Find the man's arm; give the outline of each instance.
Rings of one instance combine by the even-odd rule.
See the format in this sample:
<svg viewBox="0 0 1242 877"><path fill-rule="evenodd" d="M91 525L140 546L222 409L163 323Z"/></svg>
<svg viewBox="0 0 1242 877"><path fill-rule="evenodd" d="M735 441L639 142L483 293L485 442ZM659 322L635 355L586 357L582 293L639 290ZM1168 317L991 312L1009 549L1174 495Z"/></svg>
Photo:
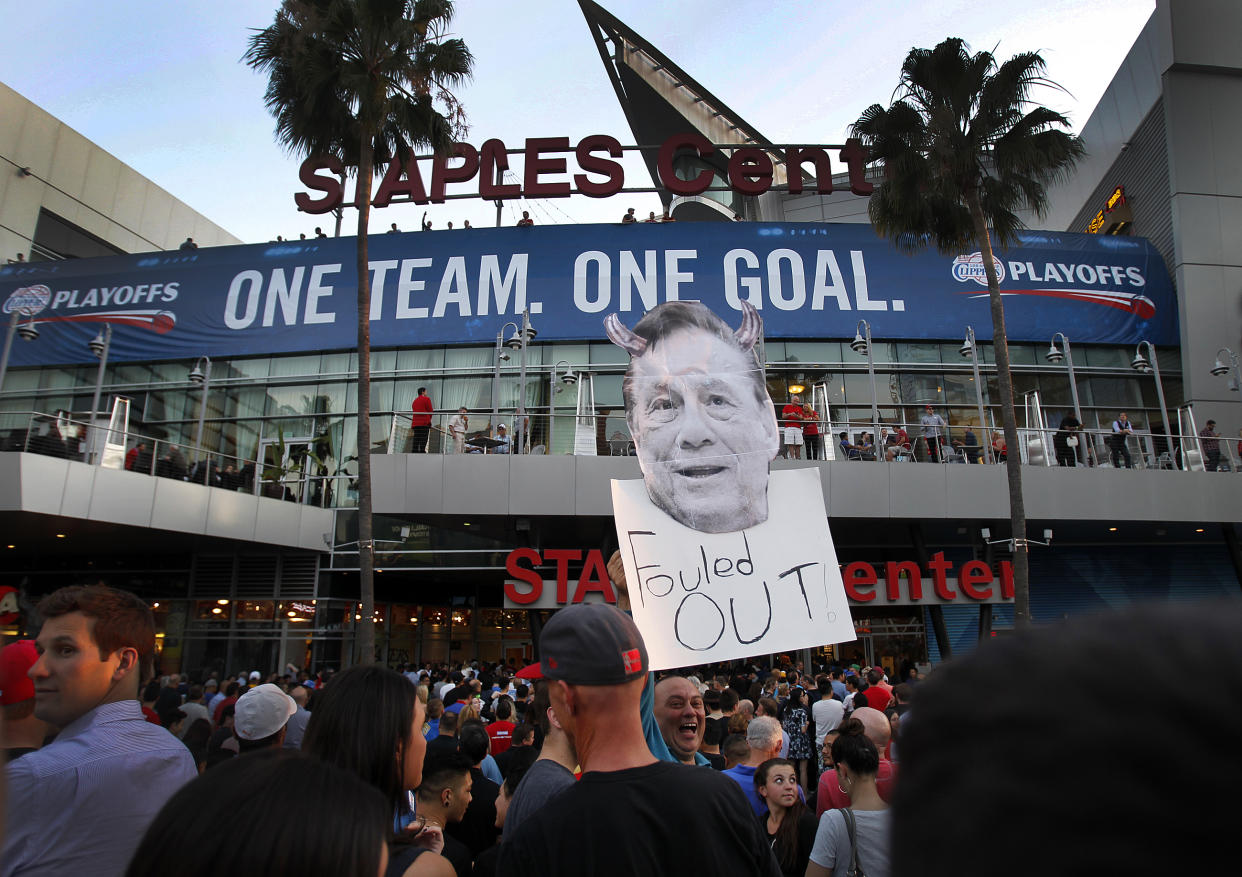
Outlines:
<svg viewBox="0 0 1242 877"><path fill-rule="evenodd" d="M651 754L658 760L677 763L664 740L654 717L654 690L656 682L654 673L649 672L646 683L643 687L640 700L640 712L644 736ZM616 591L618 608L630 614L631 608L621 553L618 549L612 555L607 564L606 569Z"/></svg>

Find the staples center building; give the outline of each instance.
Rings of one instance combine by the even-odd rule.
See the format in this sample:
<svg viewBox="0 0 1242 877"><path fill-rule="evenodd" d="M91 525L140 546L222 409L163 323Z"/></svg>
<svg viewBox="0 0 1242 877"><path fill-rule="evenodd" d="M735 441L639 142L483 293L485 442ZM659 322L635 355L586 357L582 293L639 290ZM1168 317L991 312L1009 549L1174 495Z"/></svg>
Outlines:
<svg viewBox="0 0 1242 877"><path fill-rule="evenodd" d="M373 479L379 657L388 662L528 656L546 610L611 594L601 567L615 545L609 480L639 477L620 395L627 355L604 338L603 318L616 312L628 326L660 301L700 299L736 326L743 298L761 311L769 392L778 405L795 391L814 406L831 435L872 431L873 403L883 424L915 424L928 403L951 425L950 439L989 434L1000 421L986 288L979 253L902 255L874 233L847 176L791 195L781 151L644 39L589 0L579 3L638 144L660 143L691 130L710 142L768 151L774 167L772 191L748 196L727 188L728 151L676 150L671 163L683 181L707 171L722 182L697 195L661 194L677 224L552 226L380 235L371 239ZM36 598L62 585L101 579L149 598L159 619L165 671L349 664L358 619L353 238L241 246L191 214L154 242L89 190L90 177L46 140L47 115L5 90L6 117L29 120L0 150L13 166L31 171L0 188L5 253L21 247L32 261L0 268L0 288L11 344L0 397L6 565L0 577L0 619L8 636L21 634ZM1242 336L1238 307L1242 172L1227 157L1238 138L1211 108L1242 97L1242 52L1218 35L1236 31L1242 12L1204 1L1160 4L1082 133L1090 151L1074 178L1053 192L1053 216L996 257L1006 304L1031 538L1052 531L1031 554L1031 606L1037 622L1142 599L1178 601L1239 593L1237 438L1221 443L1222 471L1206 471L1204 446L1159 434L1194 434L1212 417L1226 439L1242 428L1242 406L1212 364ZM779 460L772 466L817 468L860 639L824 652L889 664L934 662L1010 624L1006 547L1008 504L1004 466L928 462L915 441L915 461ZM1121 410L1136 424L1133 470L1113 469L1105 444L1083 442L1074 469L1054 465L1051 434L1076 401L1086 428L1107 431ZM513 454L455 454L443 431L462 406L472 434L505 423L515 435ZM408 414L419 386L434 402L428 453L412 453ZM189 480L200 447L213 456L211 487ZM1054 335L1063 353L1069 336L1073 368L1044 359ZM976 335L979 373L960 350L968 325ZM209 248L163 251L191 232ZM96 334L108 345L103 369L89 346ZM990 581L961 569L974 559L992 571ZM1159 372L1134 370L1136 347ZM18 189L31 178L45 185L41 196ZM869 352L849 340L870 330Z"/></svg>

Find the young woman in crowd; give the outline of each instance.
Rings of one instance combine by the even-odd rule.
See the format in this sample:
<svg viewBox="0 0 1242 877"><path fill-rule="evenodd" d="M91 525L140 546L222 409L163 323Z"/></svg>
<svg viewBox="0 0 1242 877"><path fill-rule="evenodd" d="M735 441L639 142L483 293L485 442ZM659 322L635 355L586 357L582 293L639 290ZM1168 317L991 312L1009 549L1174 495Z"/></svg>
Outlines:
<svg viewBox="0 0 1242 877"><path fill-rule="evenodd" d="M184 877L260 874L305 877L382 877L387 860L388 808L379 792L346 771L296 755L268 749L231 761L189 782L166 803L147 830L127 870L126 877L165 877L172 869Z"/></svg>
<svg viewBox="0 0 1242 877"><path fill-rule="evenodd" d="M858 719L850 718L843 723L831 748L840 790L851 798L850 810L826 810L820 819L805 877L826 877L830 874L847 874L850 868L852 857L856 850L859 868L869 877L890 877L889 857L890 813L876 786L879 756L875 746L864 734L864 726Z"/></svg>
<svg viewBox="0 0 1242 877"><path fill-rule="evenodd" d="M764 762L757 768L754 778L757 795L767 804L767 812L760 817L762 826L784 875L802 877L806 872L809 857L816 834L816 824L813 811L809 810L799 796L794 765L787 759L775 758Z"/></svg>
<svg viewBox="0 0 1242 877"><path fill-rule="evenodd" d="M336 674L324 690L307 726L302 750L311 757L349 771L380 791L388 805L394 836L388 873L410 877L453 877L451 864L438 854L443 847L441 827L423 823L414 817L410 793L420 785L427 743L421 732L424 721L424 708L409 680L395 671L377 666L355 666Z"/></svg>
<svg viewBox="0 0 1242 877"><path fill-rule="evenodd" d="M788 758L793 762L797 770L799 783L806 789L808 782L808 762L814 755L811 739L808 735L809 715L806 692L800 687L795 687L790 690L789 699L784 707L782 725L789 738Z"/></svg>

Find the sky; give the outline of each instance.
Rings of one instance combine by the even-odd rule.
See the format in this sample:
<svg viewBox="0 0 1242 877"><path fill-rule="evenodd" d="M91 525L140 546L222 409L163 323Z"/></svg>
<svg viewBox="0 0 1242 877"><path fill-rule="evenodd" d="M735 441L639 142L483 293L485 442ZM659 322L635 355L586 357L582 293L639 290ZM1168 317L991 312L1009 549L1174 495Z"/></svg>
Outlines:
<svg viewBox="0 0 1242 877"><path fill-rule="evenodd" d="M9 37L0 58L0 80L242 240L258 242L309 234L320 224L331 234L332 217L300 214L293 204L301 156L292 156L274 141L274 122L263 104L265 78L240 62L251 33L272 23L277 0L125 0L43 0L35 5L6 0ZM762 4L734 0L600 0L601 5L659 49L769 139L777 143L842 143L850 123L870 104L889 104L904 55L913 47L930 47L950 36L963 37L974 50L992 49L1000 59L1031 49L1043 52L1050 76L1069 93L1044 90L1038 98L1082 126L1156 5L1154 0L777 0ZM513 148L529 137L611 134L623 143L634 142L576 0L457 0L453 31L465 40L475 59L473 80L459 92L469 118L465 140L476 145L496 136ZM529 209L537 223L614 222L632 205L641 216L661 207L655 194L624 194L604 201L577 197L506 205L502 222L512 226L520 209ZM424 210L434 227L496 224L496 207L480 200L458 200L428 207L400 203L372 213L371 229L417 230ZM626 186L651 186L642 163L627 165ZM349 234L357 219L347 213L342 233Z"/></svg>

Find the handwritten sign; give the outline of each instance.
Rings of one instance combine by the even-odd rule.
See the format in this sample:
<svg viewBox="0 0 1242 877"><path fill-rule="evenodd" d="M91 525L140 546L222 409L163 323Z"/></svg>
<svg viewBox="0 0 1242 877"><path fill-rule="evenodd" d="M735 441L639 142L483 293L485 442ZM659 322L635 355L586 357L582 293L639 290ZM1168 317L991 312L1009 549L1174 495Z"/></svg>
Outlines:
<svg viewBox="0 0 1242 877"><path fill-rule="evenodd" d="M676 522L652 503L642 480L612 481L614 514L634 619L643 633L653 670L657 670L850 641L856 638L828 524L818 472L812 469L773 471L768 487L769 515L763 523L733 533L704 533Z"/></svg>

